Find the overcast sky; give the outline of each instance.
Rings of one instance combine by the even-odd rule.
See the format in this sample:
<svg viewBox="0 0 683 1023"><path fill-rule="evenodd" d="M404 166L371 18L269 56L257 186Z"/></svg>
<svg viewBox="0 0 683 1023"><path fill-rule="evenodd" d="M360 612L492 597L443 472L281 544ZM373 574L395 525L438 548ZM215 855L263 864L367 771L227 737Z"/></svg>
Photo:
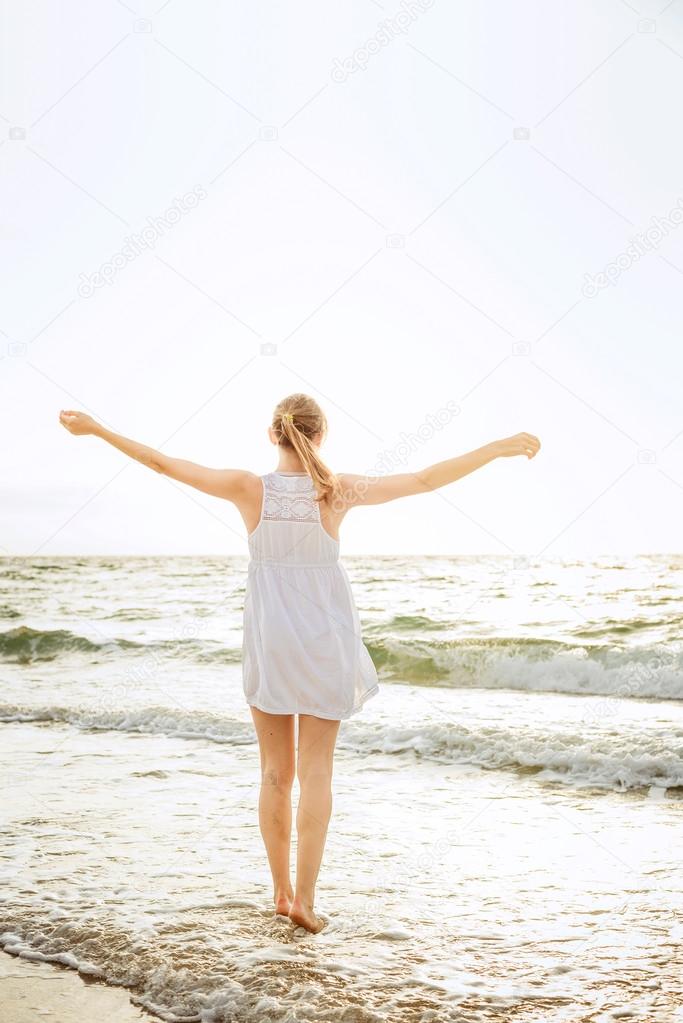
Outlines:
<svg viewBox="0 0 683 1023"><path fill-rule="evenodd" d="M265 433L274 402L292 390L313 393L329 414L328 462L338 472L417 468L522 429L539 434L544 446L536 461L502 461L436 494L352 513L343 528L347 553L529 552L559 555L680 550L683 491L682 317L683 309L683 143L679 129L683 66L683 4L608 2L376 2L276 4L84 2L4 4L0 105L3 303L0 312L0 533L3 553L246 553L241 519L231 506L160 478L93 438L73 438L57 424L59 408L83 408L123 434L205 464L267 472L276 463Z"/></svg>

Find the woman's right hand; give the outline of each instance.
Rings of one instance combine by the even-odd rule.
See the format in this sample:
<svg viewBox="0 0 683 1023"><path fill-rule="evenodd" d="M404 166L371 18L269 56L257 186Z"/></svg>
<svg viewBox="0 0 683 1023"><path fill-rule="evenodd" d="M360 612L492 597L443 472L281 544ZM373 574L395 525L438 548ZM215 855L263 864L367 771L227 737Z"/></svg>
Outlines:
<svg viewBox="0 0 683 1023"><path fill-rule="evenodd" d="M77 436L95 434L98 425L92 417L82 412L71 410L61 410L59 417L60 423L71 433Z"/></svg>

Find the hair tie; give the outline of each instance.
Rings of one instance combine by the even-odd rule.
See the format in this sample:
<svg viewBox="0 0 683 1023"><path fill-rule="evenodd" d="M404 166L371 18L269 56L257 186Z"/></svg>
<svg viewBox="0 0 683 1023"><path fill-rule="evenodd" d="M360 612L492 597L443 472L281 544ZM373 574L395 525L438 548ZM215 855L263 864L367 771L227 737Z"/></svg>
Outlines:
<svg viewBox="0 0 683 1023"><path fill-rule="evenodd" d="M284 414L283 412L281 418L290 422L294 422L294 417L292 413L290 412L285 412Z"/></svg>

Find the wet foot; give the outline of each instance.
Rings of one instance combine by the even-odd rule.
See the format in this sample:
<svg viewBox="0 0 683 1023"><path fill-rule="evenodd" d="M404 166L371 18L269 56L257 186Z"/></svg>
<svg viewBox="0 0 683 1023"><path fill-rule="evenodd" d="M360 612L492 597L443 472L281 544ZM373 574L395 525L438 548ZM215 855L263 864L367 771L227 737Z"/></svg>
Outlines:
<svg viewBox="0 0 683 1023"><path fill-rule="evenodd" d="M294 893L290 892L277 893L274 898L274 906L276 915L288 916Z"/></svg>
<svg viewBox="0 0 683 1023"><path fill-rule="evenodd" d="M295 898L292 903L288 914L293 923L304 928L312 933L317 933L323 929L324 925L324 921L314 913L312 908L301 901Z"/></svg>

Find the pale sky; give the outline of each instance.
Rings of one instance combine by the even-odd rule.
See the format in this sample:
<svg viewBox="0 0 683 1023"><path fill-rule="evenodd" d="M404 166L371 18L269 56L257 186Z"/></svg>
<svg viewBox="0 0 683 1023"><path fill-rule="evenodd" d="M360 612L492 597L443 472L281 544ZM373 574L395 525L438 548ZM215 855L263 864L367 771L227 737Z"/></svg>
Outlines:
<svg viewBox="0 0 683 1023"><path fill-rule="evenodd" d="M561 556L679 550L683 502L683 345L683 141L678 127L683 80L683 4L608 2L377 2L275 4L83 2L3 4L0 105L3 303L0 312L0 553L247 553L241 518L232 506L158 477L94 438L73 438L56 421L60 408L82 408L125 435L207 465L269 471L276 463L265 433L274 403L290 391L306 390L320 400L330 420L326 459L336 471L367 472L443 409L457 407L441 430L428 429L396 471L419 468L520 430L538 433L544 445L538 459L498 462L440 492L350 514L342 530L345 553L540 553ZM610 267L611 284L585 286Z"/></svg>

